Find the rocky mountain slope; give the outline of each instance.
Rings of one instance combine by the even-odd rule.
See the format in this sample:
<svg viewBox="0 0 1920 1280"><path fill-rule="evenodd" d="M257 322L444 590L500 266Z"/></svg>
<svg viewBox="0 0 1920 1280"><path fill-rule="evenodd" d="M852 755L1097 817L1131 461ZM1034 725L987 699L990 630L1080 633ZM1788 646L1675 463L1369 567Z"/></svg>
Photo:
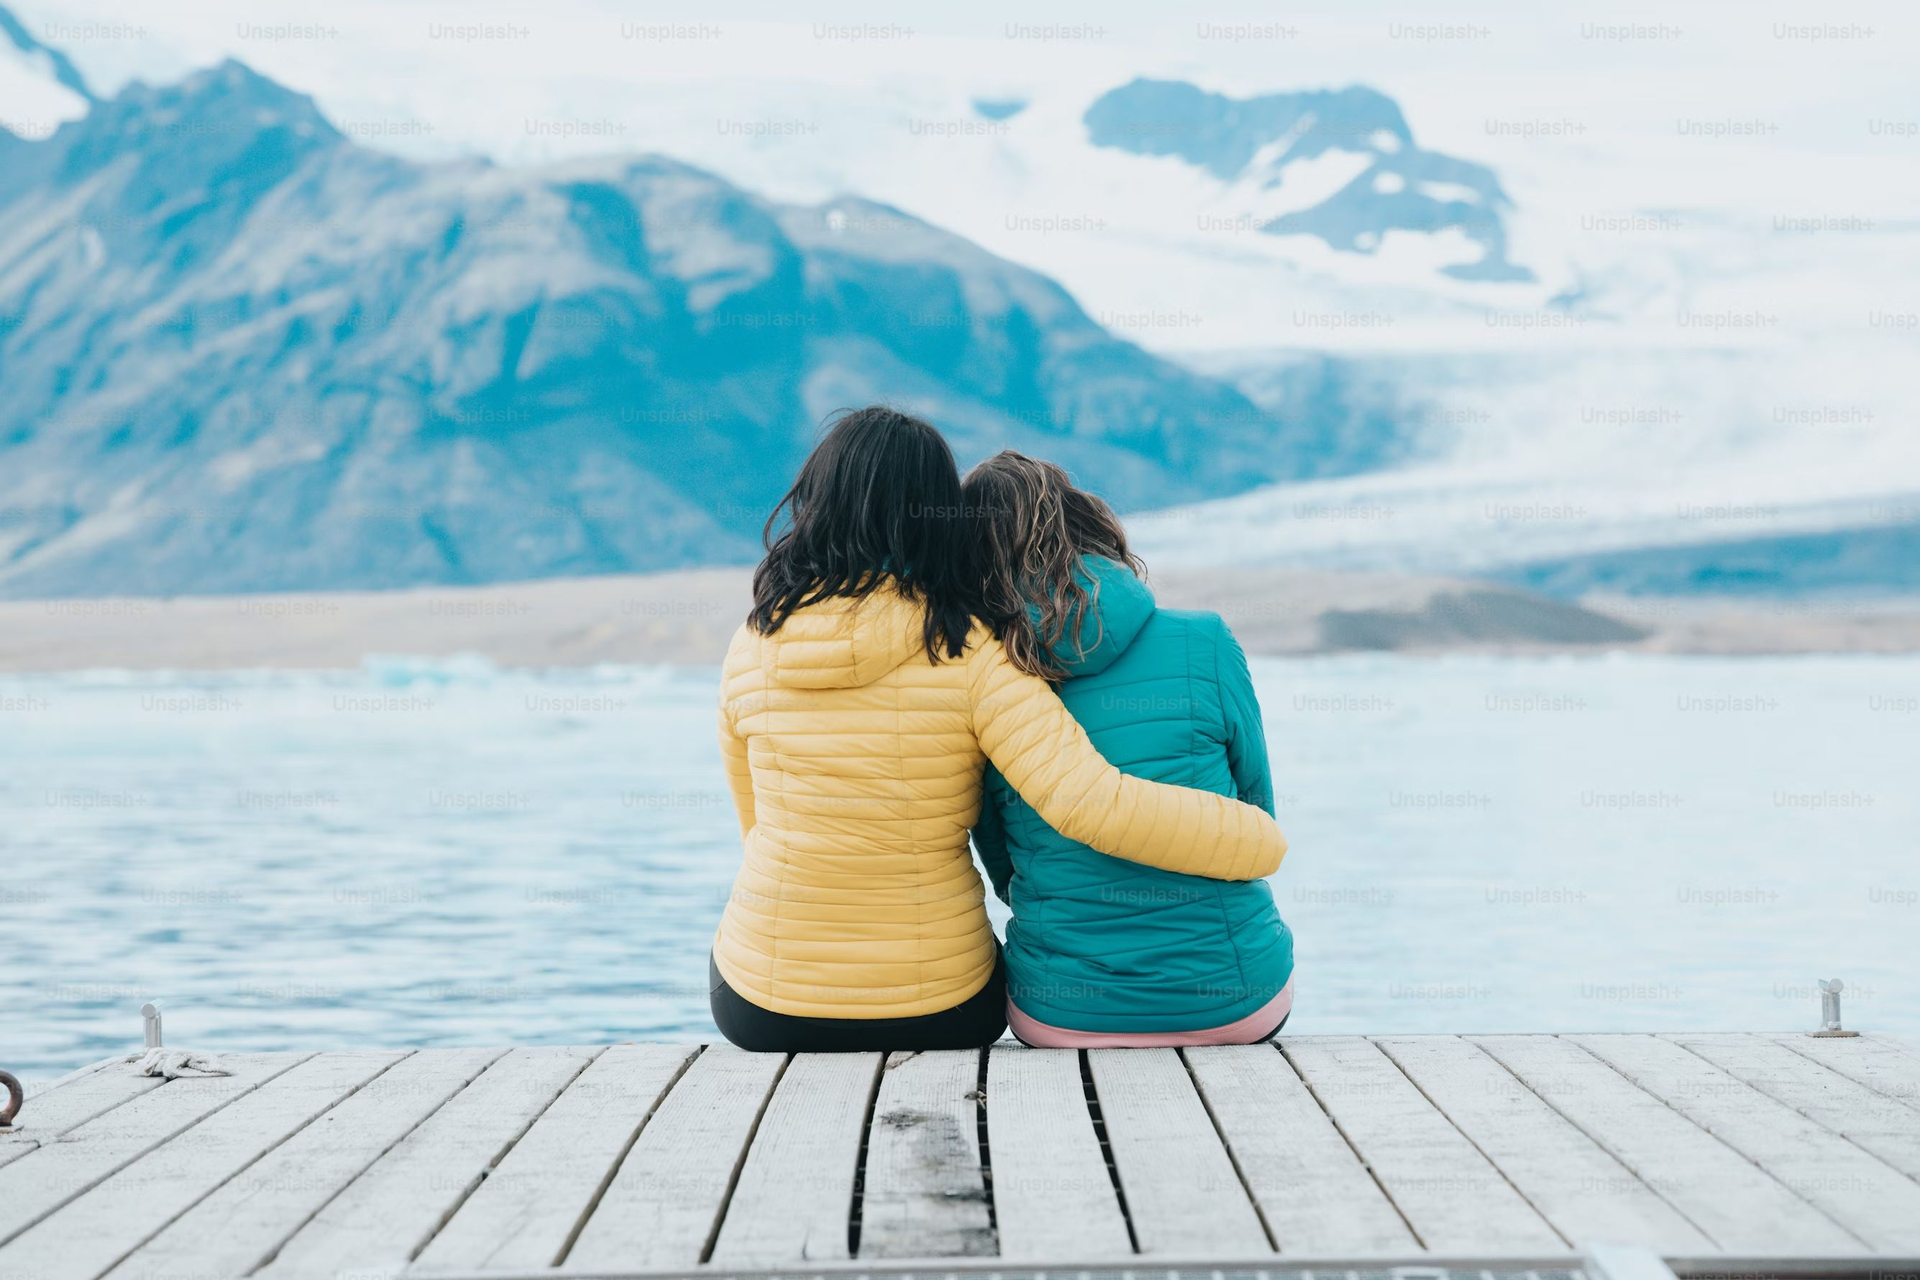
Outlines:
<svg viewBox="0 0 1920 1280"><path fill-rule="evenodd" d="M751 557L760 523L831 410L883 398L932 417L970 458L1009 444L1049 455L1128 508L1200 498L1344 466L1226 383L1173 365L1109 334L1052 281L886 206L848 198L806 207L767 201L697 168L655 156L602 158L507 170L480 161L422 164L356 145L299 95L231 61L171 86L133 85L45 139L14 142L0 179L0 595L27 596L379 587L654 569Z"/></svg>

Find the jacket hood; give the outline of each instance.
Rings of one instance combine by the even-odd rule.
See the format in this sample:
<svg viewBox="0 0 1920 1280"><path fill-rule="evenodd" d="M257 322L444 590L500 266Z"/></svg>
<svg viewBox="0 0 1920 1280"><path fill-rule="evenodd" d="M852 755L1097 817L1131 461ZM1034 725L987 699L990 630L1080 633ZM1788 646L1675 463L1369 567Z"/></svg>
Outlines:
<svg viewBox="0 0 1920 1280"><path fill-rule="evenodd" d="M1082 622L1078 638L1064 635L1051 653L1070 676L1090 676L1105 670L1132 644L1157 607L1151 589L1126 566L1100 556L1082 556L1075 578L1095 597ZM1028 606L1037 624L1039 612L1036 606Z"/></svg>
<svg viewBox="0 0 1920 1280"><path fill-rule="evenodd" d="M879 680L923 648L923 607L888 584L859 599L835 597L793 612L775 633L760 637L760 665L773 683L792 688L820 689L860 687Z"/></svg>

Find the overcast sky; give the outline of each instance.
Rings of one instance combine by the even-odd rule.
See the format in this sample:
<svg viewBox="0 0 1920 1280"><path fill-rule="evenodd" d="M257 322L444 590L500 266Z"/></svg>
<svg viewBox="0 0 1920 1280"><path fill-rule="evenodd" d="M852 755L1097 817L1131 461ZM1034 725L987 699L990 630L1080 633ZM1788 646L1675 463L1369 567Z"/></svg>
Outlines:
<svg viewBox="0 0 1920 1280"><path fill-rule="evenodd" d="M1476 3L1438 7L1418 0L1295 4L1228 0L1196 6L1129 1L1046 6L1011 0L916 5L857 0L803 7L787 2L545 0L540 3L331 0L326 5L238 0L171 0L164 6L120 0L14 0L27 26L57 42L107 91L134 75L166 80L230 54L315 97L332 113L406 112L445 124L422 148L474 145L513 158L515 138L459 128L461 120L494 107L527 114L619 109L673 85L743 92L771 83L816 85L832 95L942 85L956 92L1026 94L1061 85L1107 86L1138 74L1180 76L1237 93L1366 82L1398 96L1426 144L1460 148L1490 117L1561 110L1603 117L1625 129L1671 130L1674 113L1777 116L1787 127L1771 141L1782 148L1866 149L1855 127L1862 112L1910 116L1917 110L1911 72L1920 52L1920 6L1888 3Z"/></svg>

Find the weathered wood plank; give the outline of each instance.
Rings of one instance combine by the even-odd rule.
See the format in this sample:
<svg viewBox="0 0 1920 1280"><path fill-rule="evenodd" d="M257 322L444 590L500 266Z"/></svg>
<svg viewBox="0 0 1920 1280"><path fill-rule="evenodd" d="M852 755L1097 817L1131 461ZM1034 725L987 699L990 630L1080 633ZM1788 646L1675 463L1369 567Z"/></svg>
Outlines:
<svg viewBox="0 0 1920 1280"><path fill-rule="evenodd" d="M4 1243L172 1137L312 1056L307 1054L224 1055L219 1062L231 1075L172 1080L73 1129L60 1141L42 1146L0 1168L0 1243Z"/></svg>
<svg viewBox="0 0 1920 1280"><path fill-rule="evenodd" d="M1652 1035L1568 1036L1572 1040L1760 1166L1764 1170L1876 1250L1920 1250L1920 1185L1865 1151L1676 1044Z"/></svg>
<svg viewBox="0 0 1920 1280"><path fill-rule="evenodd" d="M1207 1113L1183 1060L1174 1049L1091 1050L1087 1057L1137 1246L1143 1255L1250 1256L1271 1252L1272 1246L1247 1191Z"/></svg>
<svg viewBox="0 0 1920 1280"><path fill-rule="evenodd" d="M861 1258L932 1257L991 1255L995 1245L978 1142L978 1096L980 1050L954 1050L890 1054L883 1070L870 1133L863 1188L862 1226L858 1253Z"/></svg>
<svg viewBox="0 0 1920 1280"><path fill-rule="evenodd" d="M1282 1049L1430 1251L1469 1255L1492 1255L1561 1250L1565 1243L1487 1159L1421 1093L1380 1049L1360 1037L1301 1037L1288 1040Z"/></svg>
<svg viewBox="0 0 1920 1280"><path fill-rule="evenodd" d="M1748 1034L1698 1034L1676 1033L1665 1036L1725 1071L1830 1130L1844 1136L1910 1177L1920 1178L1920 1109L1910 1108L1797 1053L1768 1037Z"/></svg>
<svg viewBox="0 0 1920 1280"><path fill-rule="evenodd" d="M995 1046L989 1050L987 1115L1000 1257L1033 1261L1098 1261L1133 1254L1128 1229L1088 1111L1078 1052L1073 1050Z"/></svg>
<svg viewBox="0 0 1920 1280"><path fill-rule="evenodd" d="M516 1049L505 1054L365 1171L289 1239L262 1274L320 1276L346 1271L397 1271L408 1264L511 1145L585 1067L598 1049L546 1047Z"/></svg>
<svg viewBox="0 0 1920 1280"><path fill-rule="evenodd" d="M1559 1037L1536 1036L1467 1036L1497 1059L1553 1107L1678 1209L1723 1251L1758 1254L1859 1251L1860 1241L1728 1146L1576 1044Z"/></svg>
<svg viewBox="0 0 1920 1280"><path fill-rule="evenodd" d="M877 1088L882 1054L796 1054L781 1078L759 1126L727 1210L711 1258L712 1263L743 1267L788 1262L849 1259L849 1220L863 1128Z"/></svg>
<svg viewBox="0 0 1920 1280"><path fill-rule="evenodd" d="M666 1268L699 1264L712 1242L751 1137L786 1062L785 1055L748 1053L728 1045L707 1047L670 1090L620 1166L565 1259L569 1266L587 1269Z"/></svg>
<svg viewBox="0 0 1920 1280"><path fill-rule="evenodd" d="M113 1280L195 1280L248 1275L272 1259L279 1247L364 1171L504 1053L501 1049L424 1050L407 1057L190 1209L109 1273Z"/></svg>
<svg viewBox="0 0 1920 1280"><path fill-rule="evenodd" d="M636 1136L696 1052L696 1045L624 1044L606 1049L548 1108L421 1253L415 1264L418 1269L538 1269L555 1265Z"/></svg>
<svg viewBox="0 0 1920 1280"><path fill-rule="evenodd" d="M309 1059L220 1110L113 1175L0 1248L0 1275L34 1276L42 1280L92 1280L223 1183L404 1056L401 1052L324 1054Z"/></svg>
<svg viewBox="0 0 1920 1280"><path fill-rule="evenodd" d="M1709 1253L1713 1243L1643 1182L1478 1047L1453 1036L1379 1037L1375 1041L1439 1110L1470 1140L1561 1235L1578 1248L1598 1243L1640 1246L1664 1255Z"/></svg>
<svg viewBox="0 0 1920 1280"><path fill-rule="evenodd" d="M1790 1050L1905 1106L1920 1110L1920 1058L1884 1042L1877 1037L1825 1038L1799 1034L1787 1034L1771 1037Z"/></svg>
<svg viewBox="0 0 1920 1280"><path fill-rule="evenodd" d="M30 1093L16 1125L0 1134L0 1167L8 1164L39 1146L165 1083L161 1077L140 1075L131 1064L116 1061L93 1070L75 1073L38 1093Z"/></svg>
<svg viewBox="0 0 1920 1280"><path fill-rule="evenodd" d="M1183 1051L1201 1093L1281 1254L1322 1256L1409 1255L1421 1249L1413 1233L1285 1057L1274 1045L1192 1048Z"/></svg>

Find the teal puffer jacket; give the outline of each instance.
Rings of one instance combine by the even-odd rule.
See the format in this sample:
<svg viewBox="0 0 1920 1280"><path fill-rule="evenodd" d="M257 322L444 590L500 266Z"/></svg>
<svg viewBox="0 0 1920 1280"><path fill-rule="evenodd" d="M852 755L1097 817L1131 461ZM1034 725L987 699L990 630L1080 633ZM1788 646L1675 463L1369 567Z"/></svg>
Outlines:
<svg viewBox="0 0 1920 1280"><path fill-rule="evenodd" d="M1229 882L1167 872L1097 853L1058 834L991 768L973 841L996 891L1012 908L1005 951L1011 999L1022 1012L1053 1027L1092 1032L1173 1032L1213 1028L1252 1014L1278 994L1292 973L1293 943L1266 881ZM1157 610L1150 590L1122 565L1089 556L1082 563L1083 580L1098 591L1078 645L1064 641L1055 653L1070 673L1059 694L1102 755L1126 774L1230 795L1273 812L1271 777L1261 717L1244 654L1220 618L1209 613Z"/></svg>

